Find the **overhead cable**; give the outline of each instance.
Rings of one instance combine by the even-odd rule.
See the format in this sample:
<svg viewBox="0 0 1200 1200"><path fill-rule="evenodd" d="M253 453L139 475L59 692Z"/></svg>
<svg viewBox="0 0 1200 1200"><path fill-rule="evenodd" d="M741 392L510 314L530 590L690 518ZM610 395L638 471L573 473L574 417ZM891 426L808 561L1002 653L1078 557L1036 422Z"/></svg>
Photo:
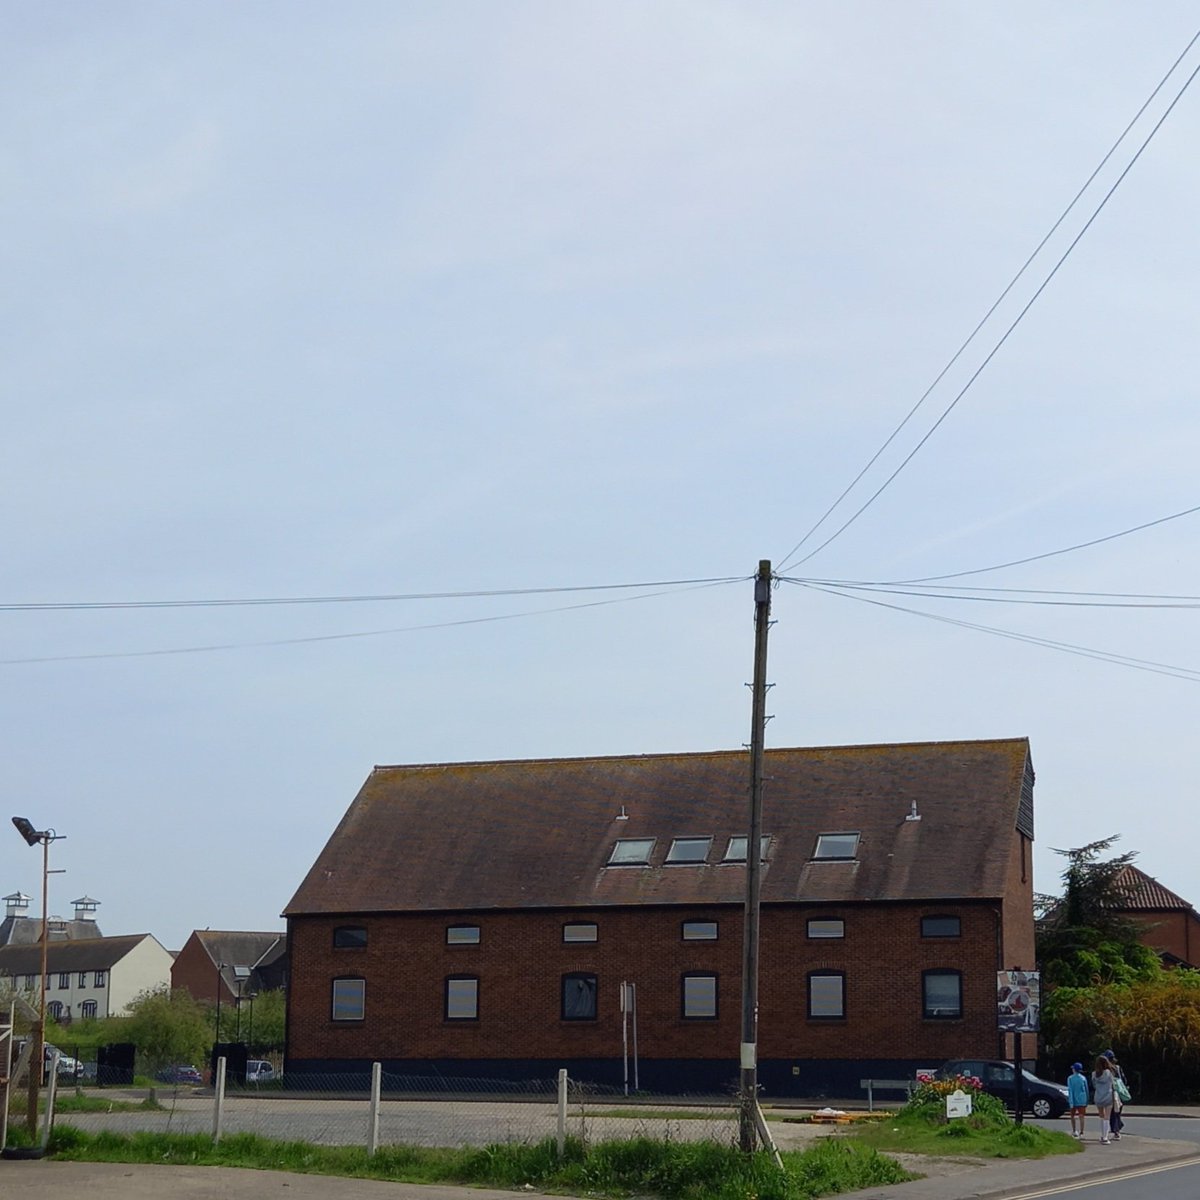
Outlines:
<svg viewBox="0 0 1200 1200"><path fill-rule="evenodd" d="M1200 36L1198 30L1066 208L1000 295L908 413L851 482L819 519L779 563L781 570L825 522L886 450L969 346L1069 214ZM1194 69L1096 208L1040 285L981 363L931 427L876 491L829 537L796 564L807 562L839 536L866 511L915 456L958 404L1045 289L1137 161L1200 70Z"/></svg>
<svg viewBox="0 0 1200 1200"><path fill-rule="evenodd" d="M158 657L255 648L273 647L339 641L386 636L405 633L499 622L632 602L640 600L678 594L673 588L656 591L534 610L366 631L243 642L235 642L135 651L102 652L83 654L53 655L0 659L0 665L7 666L61 662ZM745 581L746 576L735 578L700 581L682 590L689 591Z"/></svg>
<svg viewBox="0 0 1200 1200"><path fill-rule="evenodd" d="M645 581L628 583L412 593L222 599L121 601L0 603L0 612L37 611L90 611L111 610L311 605L506 597L652 588L684 587L742 581L749 577L743 575L711 578Z"/></svg>
<svg viewBox="0 0 1200 1200"><path fill-rule="evenodd" d="M1172 677L1192 682L1200 682L1200 670L1123 655L1103 650L1022 633L997 627L987 626L888 602L815 584L808 583L799 585L824 593L966 629L1128 668Z"/></svg>

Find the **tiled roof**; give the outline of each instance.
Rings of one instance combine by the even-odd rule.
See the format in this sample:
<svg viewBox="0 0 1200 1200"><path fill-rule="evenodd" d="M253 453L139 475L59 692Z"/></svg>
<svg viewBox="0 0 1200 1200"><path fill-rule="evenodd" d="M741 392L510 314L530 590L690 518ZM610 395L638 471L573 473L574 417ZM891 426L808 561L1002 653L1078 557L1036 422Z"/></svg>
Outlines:
<svg viewBox="0 0 1200 1200"><path fill-rule="evenodd" d="M289 905L284 915L660 904L740 903L744 892L744 866L721 864L728 837L747 833L749 761L746 751L703 753L379 767L372 772ZM763 902L994 898L1005 894L1022 783L1029 766L1029 743L1023 739L768 750L762 832L772 838L762 880ZM811 862L818 833L855 830L862 835L854 862ZM714 839L705 865L667 866L663 862L673 837L709 835ZM607 867L616 838L656 838L649 867ZM915 803L920 821L907 820Z"/></svg>
<svg viewBox="0 0 1200 1200"><path fill-rule="evenodd" d="M50 973L101 970L109 970L151 934L138 934L110 937L50 941L47 945L47 968ZM0 975L15 976L24 974L39 975L41 968L41 942L35 944L0 946Z"/></svg>
<svg viewBox="0 0 1200 1200"><path fill-rule="evenodd" d="M1114 880L1114 890L1123 895L1124 901L1122 908L1131 911L1152 911L1175 910L1191 911L1193 906L1188 902L1130 863L1118 873Z"/></svg>

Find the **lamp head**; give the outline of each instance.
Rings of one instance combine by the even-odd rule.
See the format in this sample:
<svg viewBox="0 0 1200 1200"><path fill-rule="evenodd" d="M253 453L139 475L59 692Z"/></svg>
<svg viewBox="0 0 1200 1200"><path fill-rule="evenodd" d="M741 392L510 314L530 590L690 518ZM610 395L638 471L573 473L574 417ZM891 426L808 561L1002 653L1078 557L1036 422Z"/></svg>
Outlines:
<svg viewBox="0 0 1200 1200"><path fill-rule="evenodd" d="M32 823L26 817L13 817L12 822L15 827L30 846L37 845L44 835L35 829Z"/></svg>

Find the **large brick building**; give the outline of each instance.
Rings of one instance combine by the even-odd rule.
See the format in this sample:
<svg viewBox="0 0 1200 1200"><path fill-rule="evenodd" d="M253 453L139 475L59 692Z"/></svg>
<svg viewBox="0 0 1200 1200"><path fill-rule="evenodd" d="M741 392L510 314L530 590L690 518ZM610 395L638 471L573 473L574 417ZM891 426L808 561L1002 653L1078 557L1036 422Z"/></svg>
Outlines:
<svg viewBox="0 0 1200 1200"><path fill-rule="evenodd" d="M621 984L636 983L641 1085L657 1091L723 1086L737 1077L749 771L744 751L627 757L382 767L375 768L286 909L291 967L286 1067L289 1072L363 1071L378 1058L389 1072L520 1078L568 1067L579 1078L618 1083L622 1070ZM1034 965L1031 866L1033 772L1026 739L767 751L765 772L760 976L759 1077L767 1095L849 1094L863 1076L892 1077L954 1057L996 1055L996 970Z"/></svg>

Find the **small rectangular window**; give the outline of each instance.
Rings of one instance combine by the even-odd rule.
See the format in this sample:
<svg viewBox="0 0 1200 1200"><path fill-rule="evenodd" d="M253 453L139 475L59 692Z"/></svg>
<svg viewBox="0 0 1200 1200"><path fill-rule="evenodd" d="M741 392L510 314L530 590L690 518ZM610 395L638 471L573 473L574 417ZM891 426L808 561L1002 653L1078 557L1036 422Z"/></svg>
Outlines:
<svg viewBox="0 0 1200 1200"><path fill-rule="evenodd" d="M844 939L844 920L840 918L810 918L807 922L807 936L811 939Z"/></svg>
<svg viewBox="0 0 1200 1200"><path fill-rule="evenodd" d="M70 973L60 973L58 985L60 989L70 989Z"/></svg>
<svg viewBox="0 0 1200 1200"><path fill-rule="evenodd" d="M105 987L107 972L105 971L97 970L95 973L94 986L97 988Z"/></svg>
<svg viewBox="0 0 1200 1200"><path fill-rule="evenodd" d="M593 974L573 973L562 976L562 1020L569 1021L596 1020L597 1016L597 978Z"/></svg>
<svg viewBox="0 0 1200 1200"><path fill-rule="evenodd" d="M856 856L860 834L856 832L846 832L844 833L826 833L818 836L813 858L817 860L853 860Z"/></svg>
<svg viewBox="0 0 1200 1200"><path fill-rule="evenodd" d="M354 949L365 948L368 943L366 927L358 926L336 927L333 934L333 946L337 949Z"/></svg>
<svg viewBox="0 0 1200 1200"><path fill-rule="evenodd" d="M641 838L637 839L619 839L614 845L607 865L647 865L656 840L652 838Z"/></svg>
<svg viewBox="0 0 1200 1200"><path fill-rule="evenodd" d="M961 936L961 917L950 915L936 915L921 917L921 936L931 938L955 938Z"/></svg>
<svg viewBox="0 0 1200 1200"><path fill-rule="evenodd" d="M747 858L747 852L748 836L730 836L723 860L725 862L745 862ZM761 860L766 861L771 839L770 835L763 835L760 840Z"/></svg>
<svg viewBox="0 0 1200 1200"><path fill-rule="evenodd" d="M481 942L481 931L479 926L473 925L449 926L446 931L446 945L475 945Z"/></svg>
<svg viewBox="0 0 1200 1200"><path fill-rule="evenodd" d="M598 941L598 927L596 923L587 922L571 923L563 925L563 935L562 939L564 943L593 943Z"/></svg>
<svg viewBox="0 0 1200 1200"><path fill-rule="evenodd" d="M962 1017L961 986L961 973L956 970L931 970L923 972L923 1016L927 1019L956 1019Z"/></svg>
<svg viewBox="0 0 1200 1200"><path fill-rule="evenodd" d="M839 972L811 972L808 977L808 1016L812 1019L838 1019L845 1017L844 975Z"/></svg>
<svg viewBox="0 0 1200 1200"><path fill-rule="evenodd" d="M445 1007L445 1019L450 1020L478 1020L478 979L474 977L451 977L446 980Z"/></svg>
<svg viewBox="0 0 1200 1200"><path fill-rule="evenodd" d="M683 922L682 929L682 939L686 941L701 940L718 940L718 922L708 920L693 920Z"/></svg>
<svg viewBox="0 0 1200 1200"><path fill-rule="evenodd" d="M360 1021L364 1019L365 1009L365 980L361 978L340 978L332 981L331 995L332 997L331 1012L333 1021Z"/></svg>
<svg viewBox="0 0 1200 1200"><path fill-rule="evenodd" d="M36 975L28 974L25 977L25 989L32 989L36 987L38 977Z"/></svg>
<svg viewBox="0 0 1200 1200"><path fill-rule="evenodd" d="M80 972L78 976L78 987L83 988L87 988L87 972Z"/></svg>
<svg viewBox="0 0 1200 1200"><path fill-rule="evenodd" d="M674 839L665 860L669 864L697 864L704 863L707 859L709 849L712 841L712 837L684 837Z"/></svg>
<svg viewBox="0 0 1200 1200"><path fill-rule="evenodd" d="M715 1019L718 1014L717 976L710 974L685 974L682 978L682 1016L686 1019Z"/></svg>

